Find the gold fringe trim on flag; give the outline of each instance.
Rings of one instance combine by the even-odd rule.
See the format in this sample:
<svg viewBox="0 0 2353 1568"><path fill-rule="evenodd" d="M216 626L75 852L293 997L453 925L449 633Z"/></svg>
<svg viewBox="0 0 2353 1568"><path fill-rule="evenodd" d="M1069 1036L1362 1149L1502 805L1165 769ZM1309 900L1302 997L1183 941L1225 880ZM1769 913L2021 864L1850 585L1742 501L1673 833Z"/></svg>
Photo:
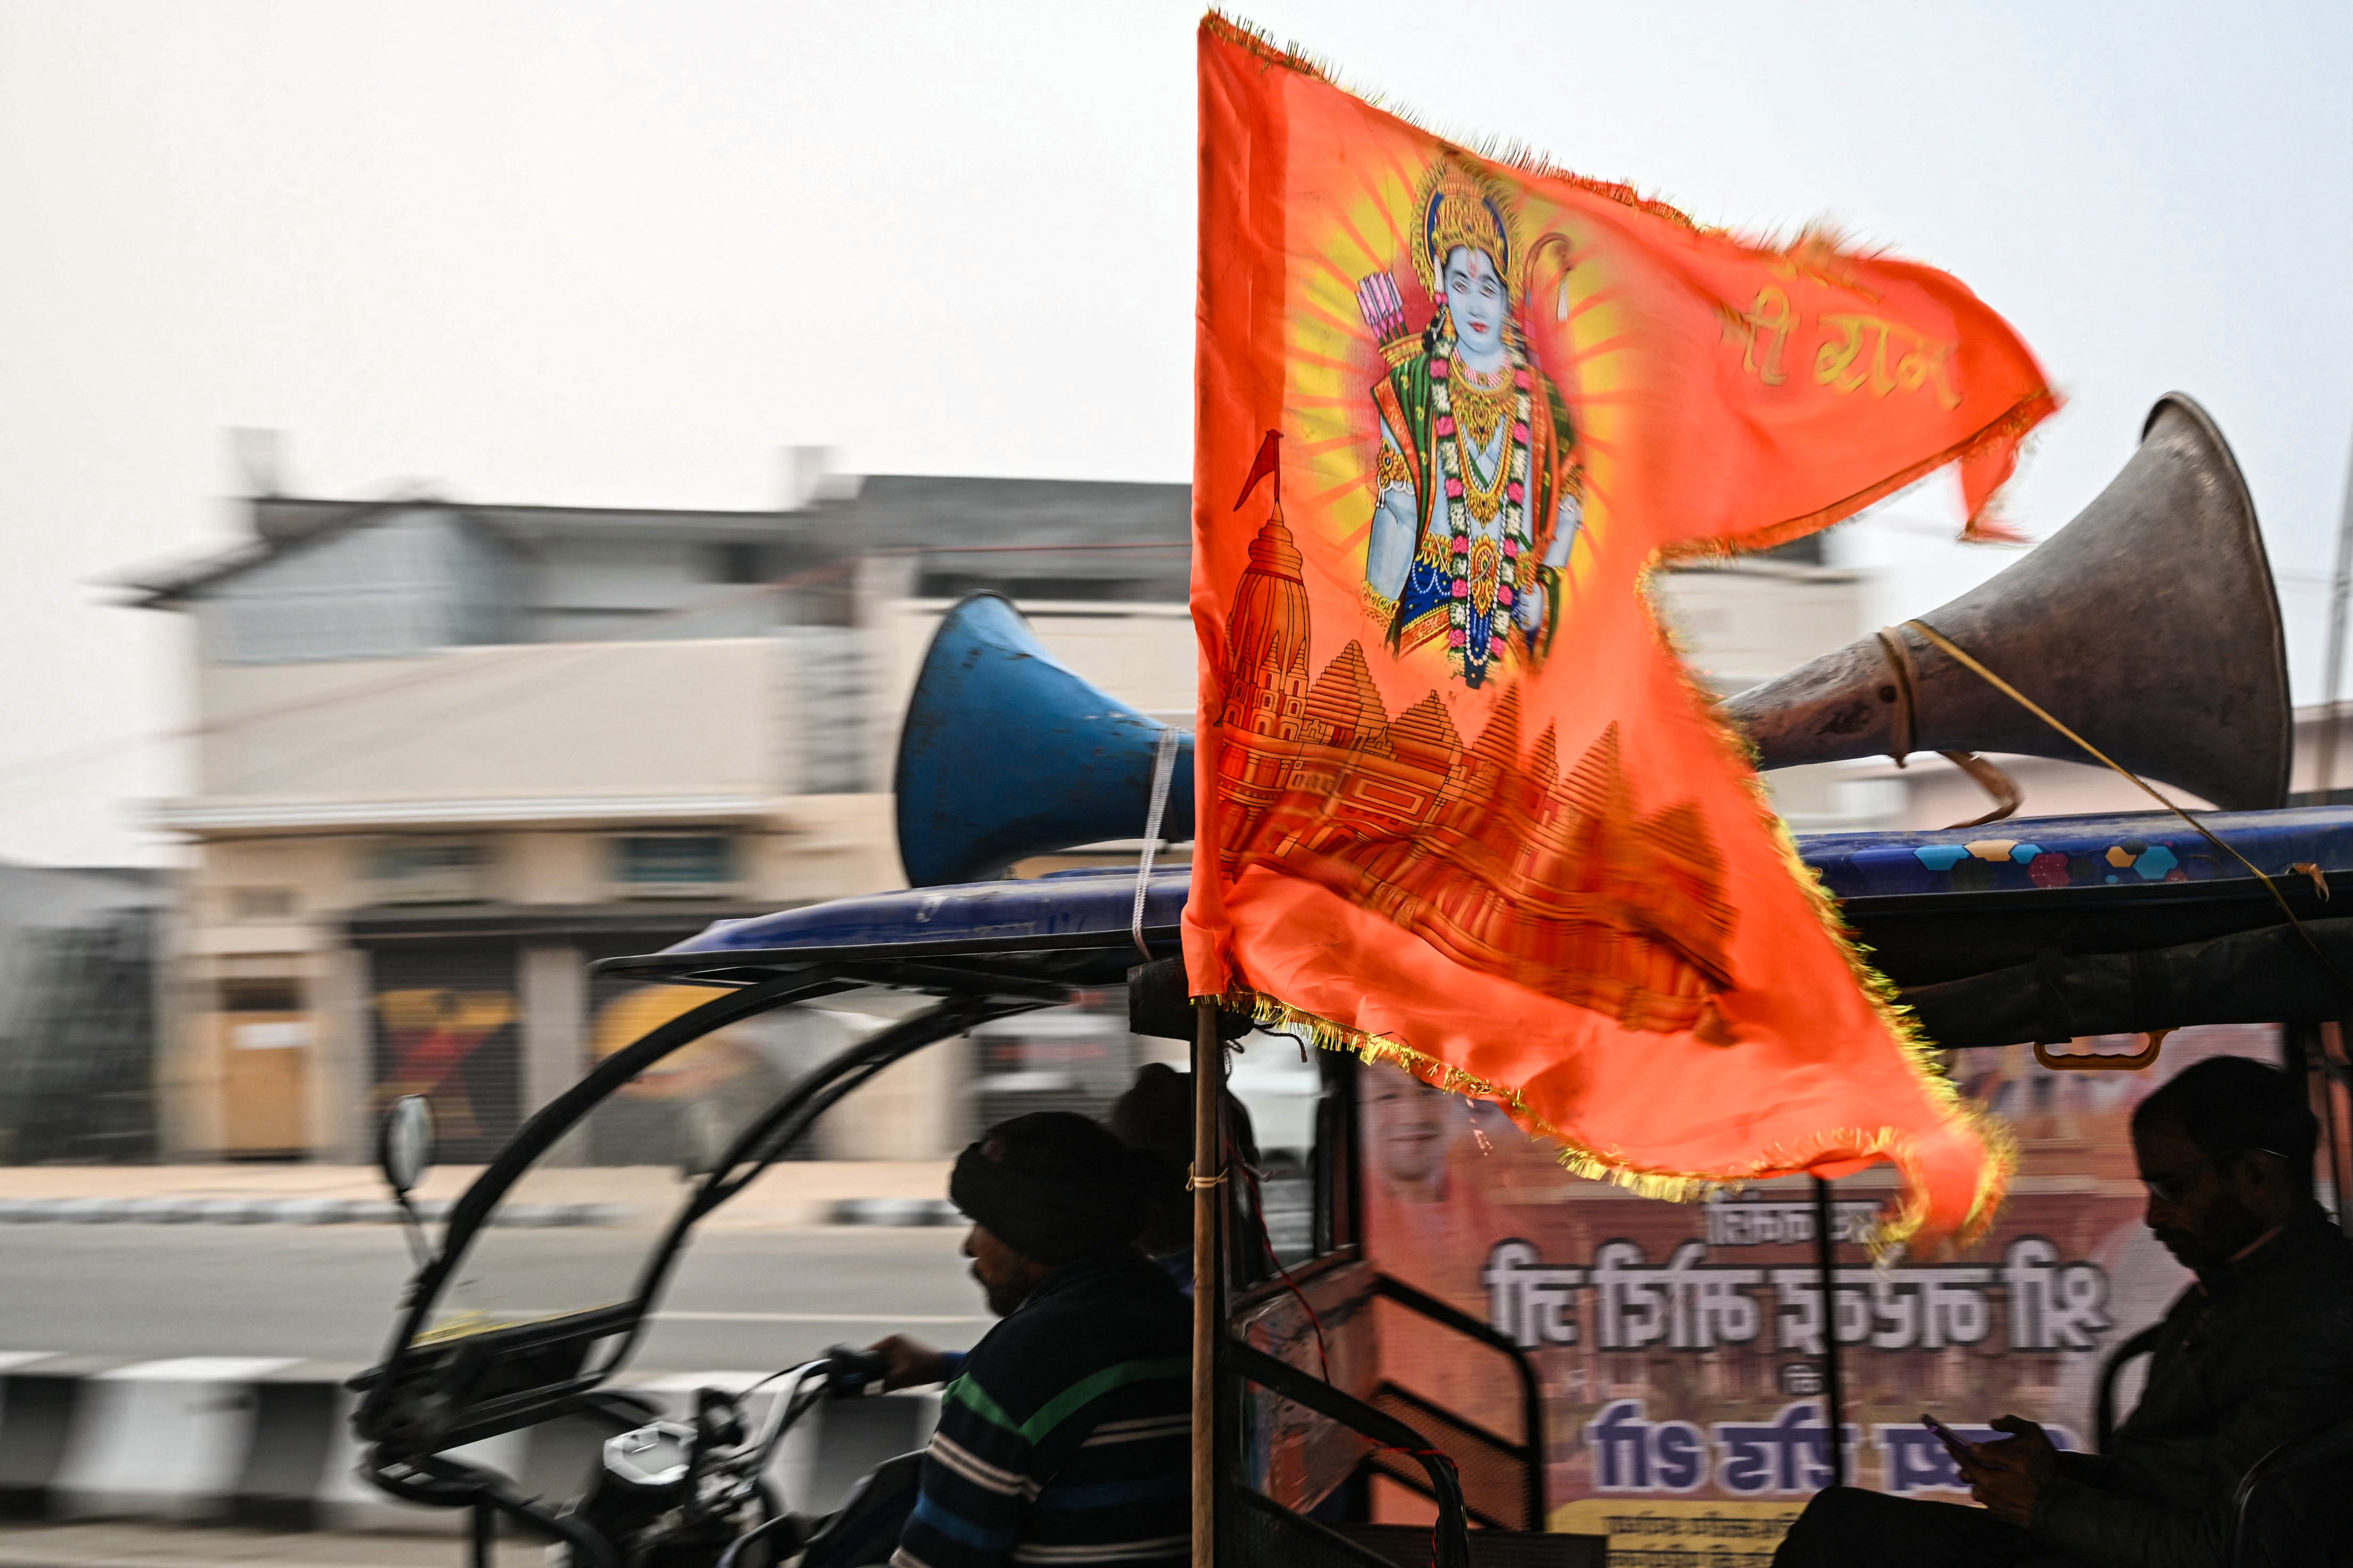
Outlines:
<svg viewBox="0 0 2353 1568"><path fill-rule="evenodd" d="M1814 1134L1794 1145L1775 1145L1742 1171L1704 1174L1644 1168L1616 1153L1592 1148L1534 1114L1514 1088L1482 1079L1388 1037L1368 1034L1243 987L1220 997L1223 1009L1247 1013L1261 1028L1282 1029L1322 1049L1349 1052L1369 1064L1388 1062L1445 1093L1492 1100L1504 1104L1525 1131L1556 1143L1556 1162L1575 1175L1627 1188L1641 1196L1675 1202L1694 1202L1745 1189L1750 1183L1799 1173L1825 1161L1890 1161L1916 1185L1909 1139L1896 1128L1851 1128ZM1899 1040L1927 1059L1927 1075L1942 1086L1952 1110L1975 1121L1989 1153L1989 1178L1982 1179L1969 1212L1950 1245L1957 1250L1980 1239L1998 1209L2014 1148L2001 1125L1968 1107L1934 1063L1933 1056L1897 1029ZM1884 1259L1917 1236L1924 1217L1922 1205L1908 1200L1896 1216L1875 1226L1867 1240L1874 1259Z"/></svg>
<svg viewBox="0 0 2353 1568"><path fill-rule="evenodd" d="M1637 584L1685 693L1729 761L1742 770L1758 824L1770 837L1787 870L1897 1047L1936 1115L1972 1135L1987 1152L1969 1208L1947 1246L1956 1251L1979 1240L1998 1215L2018 1161L2017 1141L2005 1122L1967 1099L1953 1081L1935 1043L1923 1033L1912 1010L1902 1002L1900 989L1876 968L1818 872L1804 860L1785 819L1773 808L1754 742L1726 718L1720 700L1694 678L1652 595L1652 578L1669 552L1661 551L1645 565ZM1916 1237L1925 1220L1925 1208L1907 1173L1906 1201L1894 1217L1878 1226L1872 1244L1875 1257ZM1851 1133L1820 1134L1799 1151L1807 1165L1836 1153L1836 1142ZM1883 1143L1873 1154L1885 1154L1905 1169L1894 1143ZM1881 1130L1880 1141L1894 1136L1891 1130Z"/></svg>
<svg viewBox="0 0 2353 1568"><path fill-rule="evenodd" d="M1283 46L1262 27L1213 7L1202 17L1201 29L1270 63L1328 85L1427 132L1447 147L1532 178L1560 182L1697 234L1723 239L1754 254L1785 260L1806 271L1835 278L1841 261L1898 258L1893 247L1857 244L1827 221L1810 220L1786 239L1773 233L1749 234L1700 222L1669 201L1647 195L1631 183L1599 180L1572 171L1531 144L1491 133L1451 131L1375 88L1345 80L1332 63L1294 42ZM1826 507L1731 539L1699 541L1682 547L1676 558L1703 558L1770 548L1834 523L1942 467L2006 438L2021 436L2062 405L2058 393L2046 385L2027 395L1979 431L1937 455ZM2016 542L2017 535L1982 511L1968 520L1961 538L1969 542Z"/></svg>
<svg viewBox="0 0 2353 1568"><path fill-rule="evenodd" d="M1838 262L1852 259L1903 259L1894 247L1854 242L1829 219L1811 219L1785 237L1786 231L1750 233L1699 221L1673 203L1645 193L1631 182L1597 179L1567 167L1545 151L1515 137L1469 127L1449 127L1410 105L1399 102L1380 87L1346 79L1333 61L1296 42L1280 43L1270 30L1213 5L1202 16L1201 30L1249 52L1271 65L1323 83L1432 136L1447 148L1535 178L1560 182L1697 234L1722 238L1753 253L1788 259L1804 270L1836 273Z"/></svg>
<svg viewBox="0 0 2353 1568"><path fill-rule="evenodd" d="M1621 1186L1647 1197L1690 1203L1830 1162L1892 1162L1904 1181L1904 1200L1896 1214L1876 1225L1867 1241L1876 1260L1915 1240L1927 1216L1912 1138L1894 1127L1835 1129L1764 1150L1746 1170L1703 1173L1639 1166L1619 1152L1588 1146L1532 1112L1516 1086L1486 1080L1393 1038L1346 1026L1255 990L1237 987L1220 998L1224 1008L1247 1013L1257 1026L1293 1032L1318 1048L1346 1051L1369 1063L1391 1062L1443 1092L1493 1100L1504 1105L1525 1131L1556 1142L1557 1163L1576 1175ZM1694 679L1650 592L1662 552L1643 569L1638 585L1683 686L1728 761L1743 771L1756 816L1823 931L1840 953L1936 1116L1969 1133L1986 1152L1978 1186L1961 1223L1939 1250L1959 1251L1980 1240L1997 1216L2016 1164L2017 1145L2006 1124L1964 1098L1892 982L1874 968L1815 870L1804 862L1784 819L1772 809L1751 740L1725 719L1718 700Z"/></svg>
<svg viewBox="0 0 2353 1568"><path fill-rule="evenodd" d="M1733 537L1683 542L1661 551L1654 563L1673 564L1694 560L1723 559L1786 543L1837 523L1948 464L1961 461L1989 447L2020 437L2062 406L2060 395L2047 386L2028 394L1978 432L1939 452L1821 509ZM2010 542L1982 521L1996 499L1989 496L1978 513L1968 519L1962 538L1974 542Z"/></svg>
<svg viewBox="0 0 2353 1568"><path fill-rule="evenodd" d="M1614 1152L1590 1148L1532 1114L1515 1087L1490 1083L1388 1037L1366 1034L1249 989L1235 989L1223 1001L1263 1026L1279 1026L1303 1036L1320 1048L1350 1051L1367 1062L1390 1061L1442 1090L1499 1100L1529 1131L1557 1142L1559 1163L1574 1173L1671 1201L1694 1201L1827 1162L1889 1160L1905 1178L1906 1198L1895 1216L1875 1227L1870 1246L1879 1258L1915 1238L1926 1218L1909 1138L1893 1127L1836 1129L1764 1152L1746 1172L1704 1174L1642 1168ZM1785 822L1771 807L1751 742L1725 720L1716 698L1695 682L1654 605L1651 616L1690 697L1729 757L1744 769L1758 819L1937 1114L1973 1133L1988 1154L1970 1207L1948 1245L1956 1250L1980 1239L1998 1214L2016 1163L2017 1144L2006 1125L1962 1096L1893 984L1873 967L1816 873L1803 861ZM1820 272L1843 260L1887 256L1885 248L1858 248L1826 226L1809 225L1788 240L1753 237L1698 222L1672 204L1644 195L1632 184L1596 180L1567 169L1530 144L1484 134L1452 134L1379 91L1345 82L1331 63L1244 20L1212 8L1202 19L1201 29L1270 63L1334 87L1428 132L1449 147L1534 178L1558 181L1698 234L1718 237L1758 255L1782 258ZM1823 508L1726 540L1697 541L1659 551L1638 577L1647 605L1651 573L1660 566L1770 548L1833 524L1943 467L2027 432L2060 405L2057 393L2046 386L2029 394L1976 433L1933 456Z"/></svg>
<svg viewBox="0 0 2353 1568"><path fill-rule="evenodd" d="M1328 58L1312 52L1298 43L1278 44L1271 31L1212 6L1203 16L1201 30L1247 50L1263 61L1327 85L1433 136L1447 147L1530 177L1560 181L1697 233L1721 235L1754 247L1778 251L1781 247L1742 239L1732 231L1698 223L1673 204L1645 195L1631 183L1599 180L1571 171L1533 144L1494 132L1446 126L1375 86L1345 79Z"/></svg>

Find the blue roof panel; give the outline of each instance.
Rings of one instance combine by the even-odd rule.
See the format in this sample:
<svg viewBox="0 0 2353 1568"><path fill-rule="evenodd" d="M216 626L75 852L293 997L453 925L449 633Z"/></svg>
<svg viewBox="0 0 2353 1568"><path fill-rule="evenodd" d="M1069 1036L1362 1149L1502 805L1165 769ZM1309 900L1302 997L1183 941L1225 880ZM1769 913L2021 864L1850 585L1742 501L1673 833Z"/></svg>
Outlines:
<svg viewBox="0 0 2353 1568"><path fill-rule="evenodd" d="M763 916L719 922L665 952L719 953L801 948L818 949L1035 938L1056 940L1094 933L1126 933L1132 925L1135 877L1132 869L1114 868L1068 871L1035 879L904 889L837 900ZM1188 892L1189 868L1180 865L1154 872L1146 897L1146 930L1176 926Z"/></svg>
<svg viewBox="0 0 2353 1568"><path fill-rule="evenodd" d="M1829 890L1841 899L2137 885L2251 879L2245 868L2172 813L2150 812L2108 816L2016 819L1977 828L1809 835L1798 839L1801 857L1818 871ZM2328 806L2205 815L2206 826L2268 876L2287 877L2297 863L2314 864L2327 873L2353 872L2353 806Z"/></svg>
<svg viewBox="0 0 2353 1568"><path fill-rule="evenodd" d="M1970 829L1805 835L1797 839L1801 856L1837 897L1926 900L1962 893L2091 889L2130 889L2187 882L2252 880L2239 864L2172 814L2153 812L2114 816L2021 819ZM1038 879L904 889L851 898L714 925L667 952L716 953L1042 939L1050 942L1091 935L1117 936L1131 929L1134 872L1115 868L1066 871ZM2331 876L2353 874L2353 805L2208 815L2207 825L2269 876L2303 876L2291 868L2307 862ZM1154 871L1143 923L1164 933L1179 923L1190 869L1178 866Z"/></svg>

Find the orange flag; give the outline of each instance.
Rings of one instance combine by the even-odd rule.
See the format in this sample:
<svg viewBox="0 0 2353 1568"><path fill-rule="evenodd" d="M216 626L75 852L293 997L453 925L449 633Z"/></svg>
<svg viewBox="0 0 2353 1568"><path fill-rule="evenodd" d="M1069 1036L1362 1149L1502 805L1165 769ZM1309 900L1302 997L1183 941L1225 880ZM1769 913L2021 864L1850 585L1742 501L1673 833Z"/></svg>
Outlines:
<svg viewBox="0 0 2353 1568"><path fill-rule="evenodd" d="M1577 1170L1674 1197L1720 1183L1894 1161L1905 1186L1887 1238L1967 1237L1999 1205L2007 1163L1857 956L1758 789L1745 749L1673 657L1642 587L1661 562L1778 543L1824 527L1939 466L1957 462L1973 518L2012 468L2019 440L2056 405L2040 368L2010 328L1949 275L1810 240L1778 248L1744 243L1619 186L1475 155L1337 89L1315 68L1214 16L1200 31L1200 247L1192 605L1201 649L1198 848L1184 933L1191 984L1465 1092L1497 1098Z"/></svg>

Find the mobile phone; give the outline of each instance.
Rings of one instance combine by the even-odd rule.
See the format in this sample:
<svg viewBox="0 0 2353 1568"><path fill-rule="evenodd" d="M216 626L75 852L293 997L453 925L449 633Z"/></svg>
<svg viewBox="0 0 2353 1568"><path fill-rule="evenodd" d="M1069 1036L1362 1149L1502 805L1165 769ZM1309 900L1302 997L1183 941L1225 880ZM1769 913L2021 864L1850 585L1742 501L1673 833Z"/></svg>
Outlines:
<svg viewBox="0 0 2353 1568"><path fill-rule="evenodd" d="M1924 1413L1920 1418L1923 1425L1937 1436L1948 1453L1957 1460L1980 1464L1984 1462L1968 1443L1934 1415Z"/></svg>

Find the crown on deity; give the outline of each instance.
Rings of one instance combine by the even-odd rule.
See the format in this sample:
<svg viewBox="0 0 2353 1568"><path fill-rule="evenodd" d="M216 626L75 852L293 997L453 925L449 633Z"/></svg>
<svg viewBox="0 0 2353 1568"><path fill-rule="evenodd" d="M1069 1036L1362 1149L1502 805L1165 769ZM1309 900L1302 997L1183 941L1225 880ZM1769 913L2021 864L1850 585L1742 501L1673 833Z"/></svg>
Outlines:
<svg viewBox="0 0 2353 1568"><path fill-rule="evenodd" d="M1451 156L1442 156L1424 174L1416 203L1419 219L1414 233L1413 263L1420 282L1434 297L1444 292L1440 273L1448 257L1458 245L1486 252L1500 278L1508 279L1516 247L1506 195L1498 181Z"/></svg>

